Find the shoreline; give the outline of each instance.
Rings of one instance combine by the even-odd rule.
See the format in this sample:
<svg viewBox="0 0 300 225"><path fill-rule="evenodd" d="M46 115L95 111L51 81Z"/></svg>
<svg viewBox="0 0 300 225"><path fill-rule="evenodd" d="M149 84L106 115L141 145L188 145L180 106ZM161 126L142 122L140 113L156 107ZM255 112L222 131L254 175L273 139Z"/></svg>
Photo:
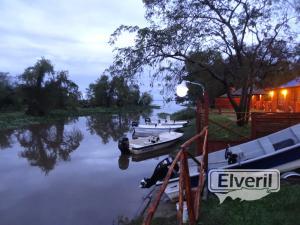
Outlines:
<svg viewBox="0 0 300 225"><path fill-rule="evenodd" d="M16 129L31 125L48 123L67 118L72 117L91 116L89 115L104 114L126 113L141 112L149 111L151 110L160 108L160 106L154 105L149 106L131 106L119 108L120 107L112 107L108 108L104 107L86 108L78 108L75 110L55 110L44 116L34 116L26 115L24 111L10 112L0 112L0 131L3 130Z"/></svg>

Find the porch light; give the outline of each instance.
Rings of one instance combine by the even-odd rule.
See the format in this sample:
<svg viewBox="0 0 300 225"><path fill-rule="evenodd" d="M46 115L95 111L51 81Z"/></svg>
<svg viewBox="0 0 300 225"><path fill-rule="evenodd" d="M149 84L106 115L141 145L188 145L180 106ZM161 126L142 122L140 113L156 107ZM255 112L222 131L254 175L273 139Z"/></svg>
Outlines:
<svg viewBox="0 0 300 225"><path fill-rule="evenodd" d="M270 91L269 94L269 95L272 99L274 96L274 91Z"/></svg>
<svg viewBox="0 0 300 225"><path fill-rule="evenodd" d="M287 90L285 89L284 88L281 92L284 97L286 97L287 93Z"/></svg>

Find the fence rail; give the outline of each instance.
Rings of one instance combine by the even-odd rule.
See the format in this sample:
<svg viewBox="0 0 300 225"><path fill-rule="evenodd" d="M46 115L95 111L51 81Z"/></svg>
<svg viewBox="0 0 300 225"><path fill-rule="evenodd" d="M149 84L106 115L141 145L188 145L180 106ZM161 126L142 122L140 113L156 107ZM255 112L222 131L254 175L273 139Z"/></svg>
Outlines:
<svg viewBox="0 0 300 225"><path fill-rule="evenodd" d="M166 188L171 177L172 172L176 164L180 161L179 188L179 208L177 216L178 216L179 224L182 224L183 204L185 199L187 203L188 214L189 218L189 222L191 225L195 225L199 217L199 212L201 204L201 193L204 187L208 159L207 142L208 128L207 126L198 134L197 134L187 141L182 145L180 150L173 161L163 182L156 198L152 204L148 209L147 214L144 220L143 225L150 225L153 217L156 211L162 196ZM199 180L198 185L194 193L194 199L193 196L193 191L191 187L189 170L188 161L188 152L186 151L192 143L197 141L202 138L204 139L202 147L202 157L199 164Z"/></svg>

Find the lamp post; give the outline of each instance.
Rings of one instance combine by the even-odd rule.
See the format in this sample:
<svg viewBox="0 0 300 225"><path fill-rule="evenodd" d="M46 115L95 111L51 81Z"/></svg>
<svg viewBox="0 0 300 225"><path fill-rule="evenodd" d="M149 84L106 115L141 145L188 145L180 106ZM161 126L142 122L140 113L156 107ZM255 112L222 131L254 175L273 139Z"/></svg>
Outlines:
<svg viewBox="0 0 300 225"><path fill-rule="evenodd" d="M196 112L196 124L197 134L198 134L202 131L204 127L208 126L208 122L209 104L207 91L205 91L205 88L203 84L194 82L186 81L179 84L176 88L176 92L179 97L185 97L187 94L189 90L185 83L189 83L198 86L202 89L202 94L203 94L202 98L198 97L197 101ZM202 143L200 139L198 139L196 143L197 143L197 155L201 155L203 153L202 150ZM208 158L208 154L205 154L204 157L205 164L204 170L207 170Z"/></svg>
<svg viewBox="0 0 300 225"><path fill-rule="evenodd" d="M202 93L203 95L201 99L200 96L197 100L197 105L196 112L197 114L196 119L197 133L200 133L203 128L208 125L208 106L209 104L208 99L208 95L203 84L189 81L184 81L176 87L176 94L180 97L185 97L187 94L189 90L189 89L186 84L188 83L199 87L202 89Z"/></svg>

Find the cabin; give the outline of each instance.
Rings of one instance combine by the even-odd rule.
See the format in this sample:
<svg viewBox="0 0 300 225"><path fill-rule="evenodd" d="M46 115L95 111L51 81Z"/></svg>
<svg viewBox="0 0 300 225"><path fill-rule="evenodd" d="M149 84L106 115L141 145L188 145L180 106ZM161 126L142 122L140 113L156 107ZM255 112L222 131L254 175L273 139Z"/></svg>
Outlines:
<svg viewBox="0 0 300 225"><path fill-rule="evenodd" d="M265 111L270 112L300 112L300 78L297 78L279 87L266 89L268 93L268 100L266 103L266 107Z"/></svg>
<svg viewBox="0 0 300 225"><path fill-rule="evenodd" d="M277 112L300 112L300 77L299 77L284 84L278 87L272 88L260 89L256 88L253 90L253 94L251 100L251 110L254 111ZM215 99L215 107L218 109L233 109L226 95L224 95ZM232 92L235 100L239 102L241 94L241 89Z"/></svg>
<svg viewBox="0 0 300 225"><path fill-rule="evenodd" d="M262 110L263 110L264 106L264 101L267 100L268 100L268 95L266 91L262 89L256 88L254 88L251 100L251 109ZM223 95L215 99L215 107L218 109L233 109L231 104L226 94ZM240 101L241 91L243 90L239 89L237 90L233 90L232 93L233 98L238 104Z"/></svg>

